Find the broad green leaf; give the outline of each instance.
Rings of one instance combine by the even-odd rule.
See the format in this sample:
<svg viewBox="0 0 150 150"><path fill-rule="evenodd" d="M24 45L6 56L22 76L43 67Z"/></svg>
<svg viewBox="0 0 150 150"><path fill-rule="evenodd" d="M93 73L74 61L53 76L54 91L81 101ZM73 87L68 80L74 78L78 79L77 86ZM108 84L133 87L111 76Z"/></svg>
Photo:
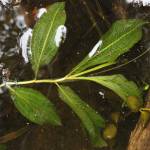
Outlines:
<svg viewBox="0 0 150 150"><path fill-rule="evenodd" d="M41 125L44 124L50 124L48 123L55 125L61 125L61 122L59 116L58 116L52 103L43 95L39 92L35 90L28 88L10 88L10 90L11 96L16 107L22 115L28 119L33 122Z"/></svg>
<svg viewBox="0 0 150 150"><path fill-rule="evenodd" d="M32 67L35 73L36 78L38 73L38 72L41 66L48 64L53 59L55 55L58 50L58 48L56 44L55 39L56 32L58 28L60 25L64 25L66 17L64 6L64 2L60 2L53 4L48 10L48 12L43 15L37 23L34 28L33 33L32 41L31 46L32 56L31 60L32 64Z"/></svg>
<svg viewBox="0 0 150 150"><path fill-rule="evenodd" d="M105 141L101 138L100 133L100 128L104 128L105 124L105 122L103 118L93 109L90 106L80 99L80 98L71 88L64 86L59 86L59 95L62 100L68 105L71 107L71 108L77 115L80 119L87 130L90 137L94 146L97 147L103 147L107 145Z"/></svg>
<svg viewBox="0 0 150 150"><path fill-rule="evenodd" d="M108 31L107 33L102 36L101 41L101 45L95 53L93 56L86 56L86 58L82 61L73 69L72 73L78 73L90 67L92 67L96 65L98 65L109 62L114 62L118 57L126 52L131 48L141 39L142 35L142 28L141 28L145 23L144 21L137 19L130 19L126 20L122 20L116 21Z"/></svg>
<svg viewBox="0 0 150 150"><path fill-rule="evenodd" d="M95 82L104 86L110 89L116 93L118 95L126 102L129 96L136 96L141 103L142 103L142 99L141 92L139 88L137 86L133 81L128 81L123 75L118 74L118 75L102 76L86 77L80 77L77 79L86 80L87 80Z"/></svg>

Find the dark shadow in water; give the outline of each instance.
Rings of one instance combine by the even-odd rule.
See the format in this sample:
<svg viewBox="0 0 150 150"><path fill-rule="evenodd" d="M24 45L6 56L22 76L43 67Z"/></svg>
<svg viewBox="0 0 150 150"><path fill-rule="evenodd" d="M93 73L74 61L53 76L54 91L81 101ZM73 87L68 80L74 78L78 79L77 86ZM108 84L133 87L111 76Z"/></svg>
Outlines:
<svg viewBox="0 0 150 150"><path fill-rule="evenodd" d="M142 18L150 20L150 15L149 8L126 6L122 3L116 3L116 0L113 1L109 0L105 1L101 0L66 0L67 21L66 24L68 28L68 34L66 42L62 46L57 57L52 64L42 68L40 74L41 77L59 77L64 75L70 71L72 67L84 58L84 57L98 41L102 34L106 32L114 21L120 18ZM44 93L54 102L61 117L63 123L62 127L40 126L30 124L30 130L24 135L15 140L8 143L8 150L94 150L87 137L86 133L76 115L63 103L58 98L55 87L51 86L40 85L38 86L33 86ZM10 24L10 20L13 19L13 13L8 10L7 9L4 21L0 21L0 53L3 52L0 61L0 63L3 63L4 68L9 68L11 75L11 79L16 80L25 80L33 78L33 73L30 64L24 64L18 48L11 51L17 44L17 40L19 32L14 23ZM70 86L83 98L83 99L104 116L109 121L111 111L121 111L127 114L128 110L121 110L120 98L109 90L93 83L77 82ZM6 90L4 94L0 95L0 135L13 131L26 125L29 122L23 118L14 107ZM149 58L149 53L138 60L122 68L108 72L108 74L119 73L123 73L127 78L136 81L140 86L145 82L150 83L149 76L150 65ZM116 150L125 150L130 132L136 123L139 114L135 115L129 115L122 120L119 125L119 130L115 146L111 149ZM134 47L132 51L120 58L119 63L123 63L141 54L144 50L148 48L150 44L149 41L149 32L148 26L144 28L144 36L142 41ZM41 1L23 0L22 5L23 9L28 10L30 13L36 7L46 6L52 2L47 0ZM102 91L105 95L104 99L99 95L99 91ZM9 30L6 31L5 24L9 25ZM35 22L31 22L31 27ZM104 150L109 150L112 148L107 148Z"/></svg>

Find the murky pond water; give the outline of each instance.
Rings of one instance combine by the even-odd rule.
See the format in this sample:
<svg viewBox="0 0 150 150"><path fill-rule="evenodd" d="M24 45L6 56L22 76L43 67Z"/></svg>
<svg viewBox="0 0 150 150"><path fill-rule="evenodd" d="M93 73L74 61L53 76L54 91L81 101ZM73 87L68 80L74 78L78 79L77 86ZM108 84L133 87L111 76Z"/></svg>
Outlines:
<svg viewBox="0 0 150 150"><path fill-rule="evenodd" d="M42 69L40 73L40 77L44 76L47 77L59 77L64 75L70 71L72 67L76 65L86 55L99 39L102 34L106 32L114 21L121 18L138 18L145 19L150 21L150 7L135 6L127 4L123 1L111 0L104 1L100 0L66 0L66 4L67 20L66 25L68 28L68 33L66 41L62 46L57 57L52 64ZM63 125L60 127L44 126L40 126L29 123L25 118L23 118L13 105L7 91L4 88L0 97L0 136L24 127L27 127L27 132L18 138L7 143L8 150L94 150L90 143L84 130L79 120L73 112L63 103L58 98L55 87L42 85L43 86L33 86L43 92L54 102L59 113L62 119ZM26 63L22 56L22 52L19 46L19 40L21 35L26 31L23 27L23 22L16 24L18 12L22 13L27 12L26 18L27 26L31 28L35 25L35 21L33 18L38 8L47 6L56 0L39 1L27 0L22 0L21 6L18 10L18 6L14 6L16 11L11 6L7 8L0 6L0 64L1 82L3 79L2 74L4 70L8 70L10 79L15 81L31 79L33 78L33 74L30 63ZM121 111L124 116L118 127L118 135L113 147L104 149L108 150L112 149L115 150L125 150L127 145L129 136L131 131L135 125L138 118L138 114L128 115L126 110L122 110L121 107L120 98L109 90L93 83L77 82L71 85L80 95L83 99L104 116L109 121L111 112L116 111ZM145 55L123 67L104 73L103 74L123 73L127 78L133 80L141 86L146 83L150 84L150 54L148 51ZM144 34L142 41L134 46L133 50L121 58L118 65L119 65L133 59L143 53L150 45L150 34L149 25L143 28Z"/></svg>

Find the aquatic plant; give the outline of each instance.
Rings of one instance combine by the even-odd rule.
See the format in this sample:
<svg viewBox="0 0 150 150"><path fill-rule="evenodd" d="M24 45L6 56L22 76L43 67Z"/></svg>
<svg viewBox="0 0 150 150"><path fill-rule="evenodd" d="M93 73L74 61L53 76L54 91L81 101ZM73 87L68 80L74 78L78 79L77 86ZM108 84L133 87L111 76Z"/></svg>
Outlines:
<svg viewBox="0 0 150 150"><path fill-rule="evenodd" d="M66 15L64 7L66 3L60 2L52 5L47 11L39 20L34 27L33 32L31 44L31 57L30 59L35 76L35 78L31 80L27 81L4 81L0 86L1 88L6 87L9 91L12 99L15 106L22 115L32 122L40 125L45 124L50 124L58 126L61 125L61 120L54 106L50 100L40 92L32 88L22 87L23 85L38 84L52 84L56 85L60 99L70 107L80 119L82 123L87 131L90 138L92 142L95 147L102 147L107 146L107 142L102 138L100 131L105 128L103 134L105 139L115 136L117 130L113 124L108 126L106 126L106 122L105 119L83 100L79 97L75 91L68 86L64 85L64 83L69 82L70 84L81 80L94 82L110 89L118 95L120 96L124 104L130 108L134 112L138 112L143 103L142 95L140 90L136 84L132 81L127 80L124 76L120 74L101 76L93 76L92 73L99 70L104 68L115 64L120 56L125 53L129 51L142 37L142 27L146 22L142 20L138 19L133 19L119 20L115 22L112 26L100 39L94 47L84 59L76 66L65 76L61 78L57 79L38 79L39 70L44 66L52 62L56 55L60 47L65 40L67 32L67 28L65 26ZM108 127L114 129L113 135L110 136L108 133L109 129Z"/></svg>

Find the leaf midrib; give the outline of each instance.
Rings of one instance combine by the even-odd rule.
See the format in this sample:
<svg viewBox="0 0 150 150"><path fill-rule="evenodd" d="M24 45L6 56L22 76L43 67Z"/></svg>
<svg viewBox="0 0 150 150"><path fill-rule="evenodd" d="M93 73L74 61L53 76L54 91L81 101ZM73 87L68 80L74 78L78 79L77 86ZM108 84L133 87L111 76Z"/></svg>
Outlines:
<svg viewBox="0 0 150 150"><path fill-rule="evenodd" d="M119 38L110 44L100 51L100 53L101 53L110 47L115 44L119 41L121 40L129 34L135 30L142 25L141 24L140 22L137 26L128 32L124 34L121 36L119 37L121 38ZM95 57L97 56L96 54Z"/></svg>
<svg viewBox="0 0 150 150"><path fill-rule="evenodd" d="M62 7L59 7L53 17L52 22L48 31L48 33L45 40L42 48L41 53L39 57L38 64L37 62L35 73L35 78L37 78L38 71L40 66L41 58L42 60L42 55L46 46L48 39L49 36L51 32L53 25L55 21L55 19L58 13L61 8Z"/></svg>

